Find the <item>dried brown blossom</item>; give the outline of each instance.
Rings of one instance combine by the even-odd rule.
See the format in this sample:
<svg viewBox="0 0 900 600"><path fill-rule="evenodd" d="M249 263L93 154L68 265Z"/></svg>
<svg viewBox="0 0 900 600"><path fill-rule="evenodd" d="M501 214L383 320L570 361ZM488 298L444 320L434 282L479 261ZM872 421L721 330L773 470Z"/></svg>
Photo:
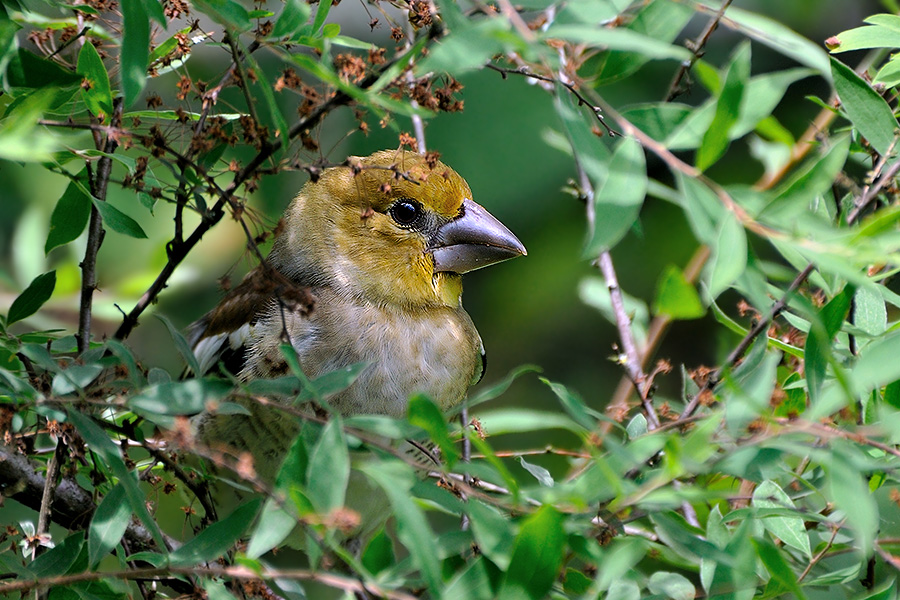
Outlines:
<svg viewBox="0 0 900 600"><path fill-rule="evenodd" d="M360 82L365 77L366 69L365 63L360 57L350 54L339 54L335 59L335 67L337 68L339 77L344 81L355 84Z"/></svg>
<svg viewBox="0 0 900 600"><path fill-rule="evenodd" d="M373 66L377 66L386 63L385 53L386 55L386 48L380 47L373 47L369 49L368 56L368 62Z"/></svg>
<svg viewBox="0 0 900 600"><path fill-rule="evenodd" d="M409 133L405 132L401 132L399 136L399 142L402 148L404 146L414 150L418 147L417 139Z"/></svg>
<svg viewBox="0 0 900 600"><path fill-rule="evenodd" d="M190 91L192 84L191 79L183 74L177 84L178 90L179 90L175 97L179 100L186 100L187 95Z"/></svg>
<svg viewBox="0 0 900 600"><path fill-rule="evenodd" d="M286 68L281 75L276 81L274 88L276 92L280 92L286 87L290 89L296 89L301 86L303 82L294 69L290 68Z"/></svg>

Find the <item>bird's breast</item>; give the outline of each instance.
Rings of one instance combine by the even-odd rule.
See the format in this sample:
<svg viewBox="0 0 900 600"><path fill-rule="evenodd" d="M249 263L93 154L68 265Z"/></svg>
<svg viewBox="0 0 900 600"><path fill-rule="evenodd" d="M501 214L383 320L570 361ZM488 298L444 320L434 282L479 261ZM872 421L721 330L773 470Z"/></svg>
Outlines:
<svg viewBox="0 0 900 600"><path fill-rule="evenodd" d="M460 307L410 308L378 305L341 296L327 289L315 290L318 301L314 310L306 315L290 313L283 316L275 306L256 329L260 332L251 343L246 377L270 377L279 375L283 361L280 357L281 331L286 330L306 375L313 378L356 363L364 362L369 365L349 388L328 400L342 414L382 414L398 417L404 415L409 397L417 393L425 394L445 410L460 403L481 363L481 340L468 314Z"/></svg>

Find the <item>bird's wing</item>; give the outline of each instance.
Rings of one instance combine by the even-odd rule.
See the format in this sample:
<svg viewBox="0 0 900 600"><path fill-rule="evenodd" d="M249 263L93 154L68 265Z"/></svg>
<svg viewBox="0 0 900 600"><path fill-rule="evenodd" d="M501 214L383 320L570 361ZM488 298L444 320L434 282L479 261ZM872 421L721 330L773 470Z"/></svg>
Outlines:
<svg viewBox="0 0 900 600"><path fill-rule="evenodd" d="M231 290L214 309L190 326L188 333L188 338L203 374L220 363L227 372L238 375L244 367L246 346L258 320L268 306L275 302L279 302L294 309L312 309L313 298L308 289L295 284L276 271L262 265L247 274L238 286Z"/></svg>

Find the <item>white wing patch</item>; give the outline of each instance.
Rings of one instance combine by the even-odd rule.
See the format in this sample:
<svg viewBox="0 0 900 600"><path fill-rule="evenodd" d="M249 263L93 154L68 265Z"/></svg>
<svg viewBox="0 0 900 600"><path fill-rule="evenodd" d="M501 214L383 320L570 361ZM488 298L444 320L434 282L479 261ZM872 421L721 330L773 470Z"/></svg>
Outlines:
<svg viewBox="0 0 900 600"><path fill-rule="evenodd" d="M202 375L217 364L226 348L226 341L230 350L237 350L246 344L252 334L252 327L250 323L246 323L238 329L229 333L222 333L204 338L197 342L193 349L199 364Z"/></svg>

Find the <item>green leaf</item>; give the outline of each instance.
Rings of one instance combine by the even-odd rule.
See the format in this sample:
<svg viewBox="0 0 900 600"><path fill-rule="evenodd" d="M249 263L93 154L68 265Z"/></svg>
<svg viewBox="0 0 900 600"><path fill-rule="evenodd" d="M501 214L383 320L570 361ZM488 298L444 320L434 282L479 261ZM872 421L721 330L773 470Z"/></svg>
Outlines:
<svg viewBox="0 0 900 600"><path fill-rule="evenodd" d="M90 112L104 121L111 116L113 109L113 101L109 78L106 68L99 54L93 44L89 42L83 45L79 53L76 72L86 80L81 89L82 96Z"/></svg>
<svg viewBox="0 0 900 600"><path fill-rule="evenodd" d="M705 315L706 311L695 288L686 278L681 269L674 265L668 265L661 275L657 286L653 310L656 315L666 315L675 320L687 320L699 318Z"/></svg>
<svg viewBox="0 0 900 600"><path fill-rule="evenodd" d="M340 417L333 416L327 424L310 456L307 474L307 490L309 498L316 510L323 514L343 506L350 472L349 455Z"/></svg>
<svg viewBox="0 0 900 600"><path fill-rule="evenodd" d="M542 485L546 487L554 487L554 479L548 470L538 465L527 462L524 458L520 456L519 461L523 468L531 474Z"/></svg>
<svg viewBox="0 0 900 600"><path fill-rule="evenodd" d="M82 532L77 532L65 538L63 542L37 557L29 566L30 570L38 577L48 577L66 574L76 568L78 560L82 555L84 544L84 537ZM88 565L80 565L84 568Z"/></svg>
<svg viewBox="0 0 900 600"><path fill-rule="evenodd" d="M201 371L199 363L190 345L184 336L178 328L174 326L168 318L163 315L157 314L156 316L166 327L175 344L178 351L186 362L191 371L197 376L201 376Z"/></svg>
<svg viewBox="0 0 900 600"><path fill-rule="evenodd" d="M869 556L873 551L873 542L879 526L879 509L870 491L864 475L850 459L848 455L856 451L847 444L833 441L830 461L823 465L826 472L832 499L836 507L844 513L848 523L855 533L853 543L862 555Z"/></svg>
<svg viewBox="0 0 900 600"><path fill-rule="evenodd" d="M591 417L583 400L576 394L572 392L562 384L556 382L552 382L544 378L540 378L554 393L560 401L566 411L576 422L587 430L592 431L596 425L595 419Z"/></svg>
<svg viewBox="0 0 900 600"><path fill-rule="evenodd" d="M148 237L141 227L135 220L107 202L101 201L94 199L93 203L100 213L104 224L110 229L117 232L134 238L143 239Z"/></svg>
<svg viewBox="0 0 900 600"><path fill-rule="evenodd" d="M96 363L90 364L73 364L55 374L51 386L51 392L55 395L61 396L85 389L88 385L96 379L104 369L103 365Z"/></svg>
<svg viewBox="0 0 900 600"><path fill-rule="evenodd" d="M240 4L232 0L193 0L194 6L211 19L227 28L242 32L247 31L253 27L248 11Z"/></svg>
<svg viewBox="0 0 900 600"><path fill-rule="evenodd" d="M151 416L165 416L194 415L203 412L210 403L217 403L231 392L233 388L232 384L227 381L210 379L190 379L161 383L144 389L140 393L129 398L126 403L132 409Z"/></svg>
<svg viewBox="0 0 900 600"><path fill-rule="evenodd" d="M252 522L257 513L262 499L256 498L240 506L225 518L210 525L194 538L168 555L170 565L183 567L197 565L205 562L214 561L226 554L239 539Z"/></svg>
<svg viewBox="0 0 900 600"><path fill-rule="evenodd" d="M311 30L312 35L319 35L320 31L324 26L330 12L332 5L326 2L327 3L319 3L314 19Z"/></svg>
<svg viewBox="0 0 900 600"><path fill-rule="evenodd" d="M433 71L453 73L454 77L483 66L495 55L503 51L504 41L509 37L510 24L508 20L499 18L487 18L460 31L455 31L454 35L445 37L432 47L427 57L419 61L415 68L417 76Z"/></svg>
<svg viewBox="0 0 900 600"><path fill-rule="evenodd" d="M249 558L258 558L287 539L298 520L292 513L273 498L269 498L264 506L259 520L250 539L246 553ZM284 496L293 497L295 493L302 491L309 463L305 438L302 434L296 436L277 474L275 485L276 493Z"/></svg>
<svg viewBox="0 0 900 600"><path fill-rule="evenodd" d="M518 433L534 431L544 431L556 428L582 433L584 429L568 416L558 412L542 411L535 411L518 407L507 409L496 409L489 412L479 412L478 418L482 425L492 435L497 435L509 433Z"/></svg>
<svg viewBox="0 0 900 600"><path fill-rule="evenodd" d="M728 148L730 138L729 134L733 127L737 123L744 97L744 93L750 76L750 43L744 43L739 48L730 62L724 78L724 84L717 101L715 114L711 123L704 136L696 156L696 165L702 172L718 161Z"/></svg>
<svg viewBox="0 0 900 600"><path fill-rule="evenodd" d="M884 299L877 290L866 287L860 287L855 293L853 307L853 318L854 324L866 333L874 337L882 335L887 330L887 308Z"/></svg>
<svg viewBox="0 0 900 600"><path fill-rule="evenodd" d="M900 31L879 25L871 25L850 29L837 34L837 47L832 46L829 40L829 51L834 54L861 49L880 48L900 48Z"/></svg>
<svg viewBox="0 0 900 600"><path fill-rule="evenodd" d="M841 101L842 108L853 125L878 153L885 156L893 145L899 125L889 105L871 86L851 69L832 57L831 64L835 89Z"/></svg>
<svg viewBox="0 0 900 600"><path fill-rule="evenodd" d="M713 250L709 269L709 278L708 291L710 298L714 299L731 286L746 269L748 254L746 232L735 216L730 212L725 212Z"/></svg>
<svg viewBox="0 0 900 600"><path fill-rule="evenodd" d="M506 571L509 567L516 534L516 528L508 519L495 508L475 499L470 499L466 506L466 512L469 516L473 534L480 551L502 570Z"/></svg>
<svg viewBox="0 0 900 600"><path fill-rule="evenodd" d="M896 55L880 68L873 80L874 85L882 84L888 88L896 87L900 82L900 56Z"/></svg>
<svg viewBox="0 0 900 600"><path fill-rule="evenodd" d="M879 388L900 379L900 360L897 359L900 354L900 334L896 332L882 338L875 340L864 348L858 361L852 372L854 382L858 393L864 394L873 389Z"/></svg>
<svg viewBox="0 0 900 600"><path fill-rule="evenodd" d="M111 551L116 547L124 534L131 520L132 512L125 495L125 490L122 484L118 484L107 493L97 508L90 523L88 535L88 545L89 565L94 566Z"/></svg>
<svg viewBox="0 0 900 600"><path fill-rule="evenodd" d="M306 2L302 0L286 0L283 8L276 21L272 31L271 37L276 38L290 37L303 25L308 21L311 12L310 5Z"/></svg>
<svg viewBox="0 0 900 600"><path fill-rule="evenodd" d="M584 258L595 258L600 252L611 248L623 238L637 218L645 197L648 183L645 158L642 146L633 138L627 137L621 141L614 152L608 168L608 175L601 185L596 188L594 201L595 215L593 230L583 252Z"/></svg>
<svg viewBox="0 0 900 600"><path fill-rule="evenodd" d="M820 44L813 42L792 30L782 23L770 17L751 11L739 8L732 5L728 9L726 14L732 26L752 40L762 43L775 51L815 70L821 75L826 77L830 76L828 61L828 56ZM717 1L707 3L715 10L720 9L721 3Z"/></svg>
<svg viewBox="0 0 900 600"><path fill-rule="evenodd" d="M850 148L850 138L845 136L837 136L824 153L803 165L777 192L776 196L761 212L759 216L768 222L780 225L786 220L795 218L801 214L810 210L812 203L831 190L833 184L846 163Z"/></svg>
<svg viewBox="0 0 900 600"><path fill-rule="evenodd" d="M361 466L361 470L381 488L388 497L397 523L397 533L400 540L409 551L413 564L417 566L433 598L442 598L443 580L434 541L435 535L429 526L421 509L411 496L410 491L414 482L414 476L406 466L396 461L390 462L367 462Z"/></svg>
<svg viewBox="0 0 900 600"><path fill-rule="evenodd" d="M75 427L93 452L97 454L104 463L109 466L123 487L132 511L136 514L143 525L150 531L151 535L159 548L164 550L166 546L163 536L156 521L148 510L145 496L139 488L135 474L127 468L115 444L97 424L91 417L81 414L76 408L68 408L67 413L68 419Z"/></svg>
<svg viewBox="0 0 900 600"><path fill-rule="evenodd" d="M361 562L370 573L377 574L394 566L396 560L394 555L393 546L390 536L388 536L384 528L380 528L370 539L366 545L361 557Z"/></svg>
<svg viewBox="0 0 900 600"><path fill-rule="evenodd" d="M694 13L690 6L664 0L655 0L641 6L633 20L625 26L631 32L652 40L658 44L671 44L690 20ZM611 50L602 53L596 60L597 65L596 70L600 85L620 80L634 73L652 59L639 47L632 51L624 51L610 46ZM593 26L601 19L596 9L592 10L588 8L585 12L593 16L585 21ZM622 12L615 7L616 14ZM624 27L616 27L619 32Z"/></svg>
<svg viewBox="0 0 900 600"><path fill-rule="evenodd" d="M168 22L164 12L162 0L141 0L142 3L147 14L162 27L165 28L168 26Z"/></svg>
<svg viewBox="0 0 900 600"><path fill-rule="evenodd" d="M509 568L506 572L498 596L499 600L518 600L526 598L536 600L544 598L551 588L557 577L562 561L566 535L563 529L563 516L553 506L545 505L524 521L516 538Z"/></svg>
<svg viewBox="0 0 900 600"><path fill-rule="evenodd" d="M696 591L690 581L682 575L673 572L657 571L650 578L647 584L649 591L655 594L661 594L674 600L692 600L695 596Z"/></svg>
<svg viewBox="0 0 900 600"><path fill-rule="evenodd" d="M470 396L466 404L469 408L487 401L497 398L507 391L514 381L524 374L542 371L540 368L534 365L521 365L511 370L503 379L496 383L488 385L483 384L479 386L478 391Z"/></svg>
<svg viewBox="0 0 900 600"><path fill-rule="evenodd" d="M796 576L780 551L768 540L752 538L751 541L763 565L766 569L773 580L779 583L782 587L791 592L799 599L803 600L806 598L797 580Z"/></svg>
<svg viewBox="0 0 900 600"><path fill-rule="evenodd" d="M91 198L82 191L88 183L87 169L83 169L77 176L82 183L81 187L74 182L70 182L62 196L55 207L50 219L50 226L45 246L45 254L57 247L68 243L78 238L84 230L89 220L91 209Z"/></svg>
<svg viewBox="0 0 900 600"><path fill-rule="evenodd" d="M52 87L69 88L75 89L81 82L82 77L63 67L57 62L37 55L23 48L19 48L17 54L11 56L9 62L6 66L5 77L9 86L15 88L23 88L44 89Z"/></svg>
<svg viewBox="0 0 900 600"><path fill-rule="evenodd" d="M121 7L124 27L120 57L122 88L124 95L124 108L130 107L140 95L146 83L150 40L150 20L143 3L137 0L130 0L122 3Z"/></svg>
<svg viewBox="0 0 900 600"><path fill-rule="evenodd" d="M774 536L785 544L803 552L808 558L812 558L809 536L806 530L803 519L798 512L796 517L784 516L773 516L760 519L763 526ZM752 505L760 509L795 508L794 503L786 493L773 480L765 480L753 491Z"/></svg>
<svg viewBox="0 0 900 600"><path fill-rule="evenodd" d="M10 307L6 322L7 326L24 319L30 316L39 310L42 305L51 297L56 284L56 271L54 270L36 277L22 293L15 299Z"/></svg>
<svg viewBox="0 0 900 600"><path fill-rule="evenodd" d="M630 29L601 27L590 25L557 25L550 27L542 37L544 39L559 39L575 43L604 47L608 49L630 52L640 52L646 59L660 59L689 60L692 54L684 47L674 45L653 37Z"/></svg>
<svg viewBox="0 0 900 600"><path fill-rule="evenodd" d="M447 463L448 468L452 469L459 457L459 453L449 436L446 420L437 405L428 398L420 394L416 394L409 399L407 410L407 418L410 423L425 430L429 436L440 448L443 460Z"/></svg>

